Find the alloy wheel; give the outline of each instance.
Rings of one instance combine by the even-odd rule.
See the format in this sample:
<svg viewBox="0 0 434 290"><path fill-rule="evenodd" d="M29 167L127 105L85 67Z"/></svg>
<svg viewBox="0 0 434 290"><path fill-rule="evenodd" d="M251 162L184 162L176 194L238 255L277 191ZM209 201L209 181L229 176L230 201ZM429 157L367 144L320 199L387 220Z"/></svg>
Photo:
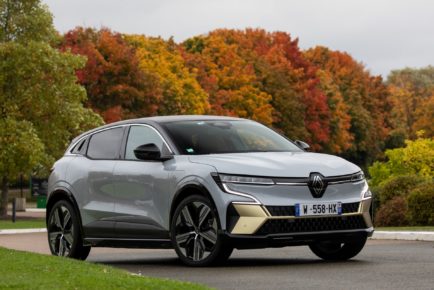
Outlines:
<svg viewBox="0 0 434 290"><path fill-rule="evenodd" d="M175 230L175 240L178 247L185 257L194 261L200 261L206 259L214 249L216 245L218 237L217 235L218 227L216 218L214 213L208 205L199 201L195 201L185 205L176 217Z"/></svg>
<svg viewBox="0 0 434 290"><path fill-rule="evenodd" d="M73 244L74 238L74 227L73 222L71 217L71 213L67 207L63 205L59 205L53 209L51 216L49 220L49 226L48 231L50 246L54 254L61 256L69 256L71 252Z"/></svg>

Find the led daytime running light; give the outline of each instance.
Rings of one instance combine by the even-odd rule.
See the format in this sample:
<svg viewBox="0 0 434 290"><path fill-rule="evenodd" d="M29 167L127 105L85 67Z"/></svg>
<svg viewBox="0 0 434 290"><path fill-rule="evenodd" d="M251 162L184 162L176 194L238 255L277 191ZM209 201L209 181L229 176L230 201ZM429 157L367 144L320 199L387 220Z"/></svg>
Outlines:
<svg viewBox="0 0 434 290"><path fill-rule="evenodd" d="M270 185L275 184L273 180L269 178L258 177L248 176L241 176L229 175L219 174L220 179L222 183L232 183L249 184L253 184Z"/></svg>

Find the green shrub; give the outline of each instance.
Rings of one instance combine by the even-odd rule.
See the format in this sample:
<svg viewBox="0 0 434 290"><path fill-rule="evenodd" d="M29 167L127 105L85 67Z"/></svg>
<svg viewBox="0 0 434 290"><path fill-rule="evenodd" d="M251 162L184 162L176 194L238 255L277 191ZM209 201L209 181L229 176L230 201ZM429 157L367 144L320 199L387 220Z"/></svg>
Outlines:
<svg viewBox="0 0 434 290"><path fill-rule="evenodd" d="M386 182L374 189L376 194L376 197L379 202L380 206L384 204L388 201L397 196L402 196L406 198L415 187L427 180L425 178L414 175L407 175L405 176L399 176L390 178Z"/></svg>
<svg viewBox="0 0 434 290"><path fill-rule="evenodd" d="M374 220L376 226L406 226L410 224L407 217L407 204L406 199L402 196L396 196L382 205L378 210Z"/></svg>
<svg viewBox="0 0 434 290"><path fill-rule="evenodd" d="M429 178L434 175L434 138L419 138L413 141L411 140L405 140L406 147L402 148L398 148L386 150L385 154L387 158L386 162L375 161L373 165L369 167L369 172L371 177L370 181L370 185L375 187L381 185L389 179L395 176L412 175L417 175L422 177Z"/></svg>
<svg viewBox="0 0 434 290"><path fill-rule="evenodd" d="M412 190L407 200L408 206L408 216L412 225L434 226L434 182L430 181L432 182L427 182L420 185L416 188Z"/></svg>

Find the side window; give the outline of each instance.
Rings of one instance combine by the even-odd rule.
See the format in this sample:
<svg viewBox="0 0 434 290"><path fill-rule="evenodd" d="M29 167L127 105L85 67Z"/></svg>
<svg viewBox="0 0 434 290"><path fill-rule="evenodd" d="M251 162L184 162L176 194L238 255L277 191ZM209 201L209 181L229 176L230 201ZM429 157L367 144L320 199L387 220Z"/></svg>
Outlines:
<svg viewBox="0 0 434 290"><path fill-rule="evenodd" d="M84 145L87 140L87 138L83 138L80 142L78 142L70 152L74 154L81 154L83 152L83 148L85 147Z"/></svg>
<svg viewBox="0 0 434 290"><path fill-rule="evenodd" d="M125 159L132 160L137 160L134 154L134 149L141 145L152 143L154 143L161 151L163 146L163 140L155 130L149 127L145 126L131 126L128 137L125 155Z"/></svg>
<svg viewBox="0 0 434 290"><path fill-rule="evenodd" d="M118 157L118 153L121 145L123 134L123 127L117 127L119 128L110 129L97 133L91 136L89 143L87 154L90 158L97 159L115 159Z"/></svg>

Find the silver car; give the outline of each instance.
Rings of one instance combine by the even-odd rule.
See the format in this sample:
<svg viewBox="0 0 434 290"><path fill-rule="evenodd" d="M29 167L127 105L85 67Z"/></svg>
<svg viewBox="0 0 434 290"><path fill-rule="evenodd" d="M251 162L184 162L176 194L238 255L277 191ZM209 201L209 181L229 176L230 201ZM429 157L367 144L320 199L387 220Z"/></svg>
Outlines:
<svg viewBox="0 0 434 290"><path fill-rule="evenodd" d="M202 266L226 261L234 249L245 249L307 245L319 257L328 260L347 260L358 254L374 231L370 216L371 194L363 173L359 167L341 158L324 154L307 152L309 145L300 141L292 141L256 122L237 118L209 116L165 116L123 121L103 126L87 132L74 139L62 158L54 164L49 180L49 195L47 205L47 225L49 246L53 254L85 260L92 247L174 248L181 261L190 266Z"/></svg>

